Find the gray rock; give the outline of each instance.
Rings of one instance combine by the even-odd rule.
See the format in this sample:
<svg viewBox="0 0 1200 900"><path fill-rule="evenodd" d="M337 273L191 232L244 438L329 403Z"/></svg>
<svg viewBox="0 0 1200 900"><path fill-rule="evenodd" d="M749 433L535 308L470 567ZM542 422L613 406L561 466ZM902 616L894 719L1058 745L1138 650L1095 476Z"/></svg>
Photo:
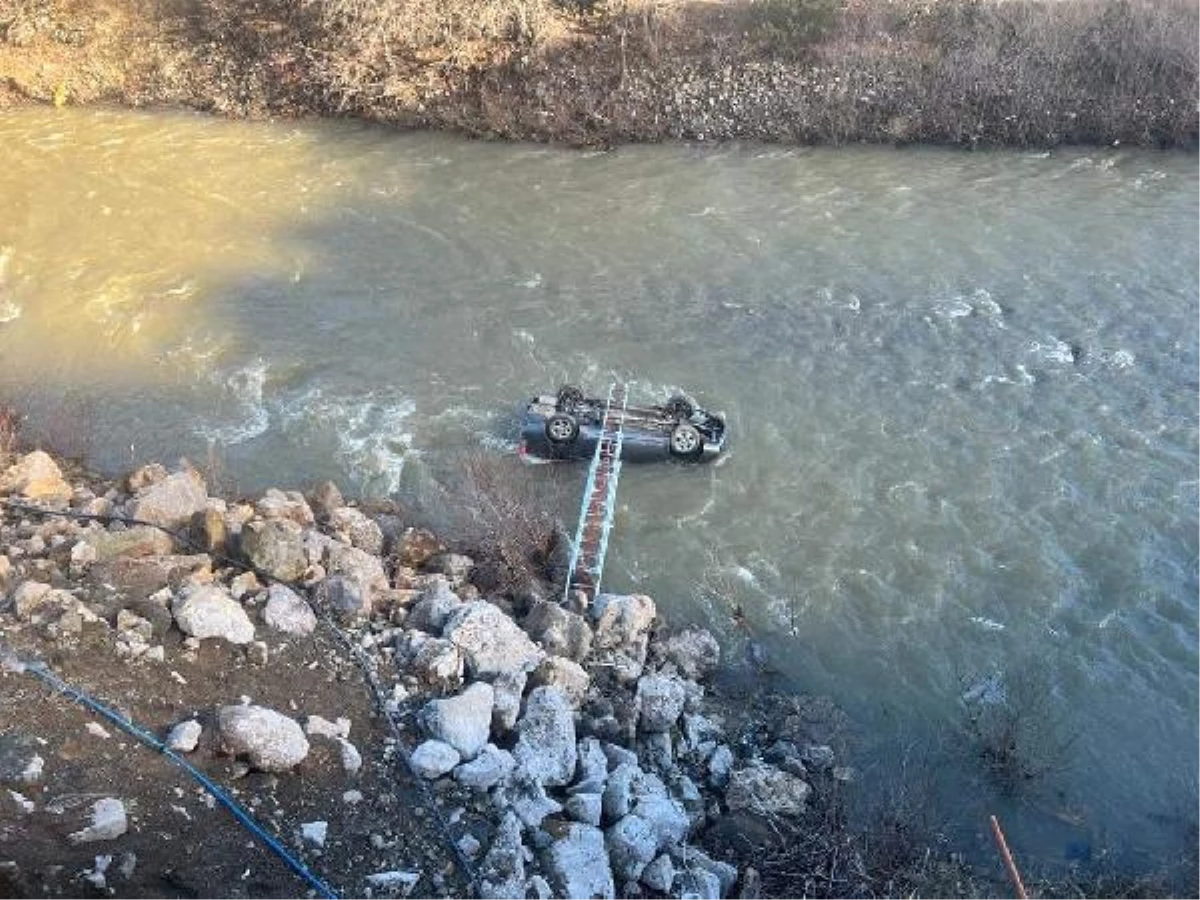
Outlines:
<svg viewBox="0 0 1200 900"><path fill-rule="evenodd" d="M371 874L366 877L367 882L374 892L381 892L385 896L394 896L398 894L404 897L409 897L422 877L420 873L400 870L389 870Z"/></svg>
<svg viewBox="0 0 1200 900"><path fill-rule="evenodd" d="M682 681L674 676L655 674L644 676L638 681L635 702L639 712L639 728L647 732L664 732L670 730L676 723L683 711L687 695Z"/></svg>
<svg viewBox="0 0 1200 900"><path fill-rule="evenodd" d="M445 575L452 586L458 586L466 583L475 564L471 557L455 553L441 553L428 560L423 567L426 572Z"/></svg>
<svg viewBox="0 0 1200 900"><path fill-rule="evenodd" d="M198 744L202 731L202 725L197 721L193 719L176 724L167 735L166 744L169 749L180 752L192 752Z"/></svg>
<svg viewBox="0 0 1200 900"><path fill-rule="evenodd" d="M81 830L68 835L68 840L75 844L116 839L126 833L128 827L125 806L121 800L114 798L104 798L93 802L91 813L91 823Z"/></svg>
<svg viewBox="0 0 1200 900"><path fill-rule="evenodd" d="M579 664L570 659L560 656L552 656L541 663L534 671L528 680L533 687L547 686L558 688L567 697L573 708L579 709L590 683L590 676Z"/></svg>
<svg viewBox="0 0 1200 900"><path fill-rule="evenodd" d="M642 871L641 880L647 887L664 894L670 891L675 875L674 864L669 855L662 854L649 863Z"/></svg>
<svg viewBox="0 0 1200 900"><path fill-rule="evenodd" d="M522 697L527 683L527 674L521 670L496 676L493 681L494 693L494 703L492 724L497 733L504 733L512 729L519 717Z"/></svg>
<svg viewBox="0 0 1200 900"><path fill-rule="evenodd" d="M446 549L432 533L424 529L410 528L405 529L396 542L396 546L393 553L399 565L415 569L421 568L429 559Z"/></svg>
<svg viewBox="0 0 1200 900"><path fill-rule="evenodd" d="M684 677L694 680L702 680L713 672L718 667L720 660L720 647L714 636L707 630L700 628L691 628L670 637L664 644L665 657L673 663Z"/></svg>
<svg viewBox="0 0 1200 900"><path fill-rule="evenodd" d="M447 690L455 689L461 684L464 670L464 653L449 640L430 638L420 644L411 656L409 665L413 674L431 687Z"/></svg>
<svg viewBox="0 0 1200 900"><path fill-rule="evenodd" d="M488 678L507 673L531 671L546 655L529 640L528 636L499 609L486 601L472 601L455 610L446 622L443 635L462 649L465 655L467 671L475 678Z"/></svg>
<svg viewBox="0 0 1200 900"><path fill-rule="evenodd" d="M562 805L548 797L542 784L537 778L522 767L518 767L509 779L495 790L492 803L498 810L510 810L518 816L526 827L533 829L539 828L546 817L561 812Z"/></svg>
<svg viewBox="0 0 1200 900"><path fill-rule="evenodd" d="M358 509L343 506L334 510L327 515L330 528L344 537L350 545L367 553L377 556L382 554L384 540L382 530L376 522Z"/></svg>
<svg viewBox="0 0 1200 900"><path fill-rule="evenodd" d="M31 736L17 733L0 734L0 784L18 787L37 783L41 780L44 766L44 759L36 751L41 748L37 740Z"/></svg>
<svg viewBox="0 0 1200 900"><path fill-rule="evenodd" d="M235 644L247 644L254 640L255 628L244 608L228 594L227 589L216 585L200 585L187 588L172 601L172 613L179 628L186 634L199 639L219 637Z"/></svg>
<svg viewBox="0 0 1200 900"><path fill-rule="evenodd" d="M534 605L522 623L531 638L551 655L565 657L581 663L591 651L593 639L592 629L581 615L567 611L554 602L539 602Z"/></svg>
<svg viewBox="0 0 1200 900"><path fill-rule="evenodd" d="M305 547L304 533L299 525L288 520L272 519L267 521L257 520L246 523L241 530L241 549L250 563L277 580L286 581L298 581L308 567L309 563Z"/></svg>
<svg viewBox="0 0 1200 900"><path fill-rule="evenodd" d="M606 742L601 744L602 750L608 762L609 769L612 770L621 765L627 763L637 767L639 764L639 759L636 753L624 747L611 743Z"/></svg>
<svg viewBox="0 0 1200 900"><path fill-rule="evenodd" d="M725 796L726 801L731 811L747 810L757 815L798 815L804 812L811 789L807 782L795 776L767 764L755 761L731 774Z"/></svg>
<svg viewBox="0 0 1200 900"><path fill-rule="evenodd" d="M27 621L36 609L49 602L49 598L53 591L51 585L37 581L27 580L18 585L12 596L13 610L17 618L23 621Z"/></svg>
<svg viewBox="0 0 1200 900"><path fill-rule="evenodd" d="M444 742L437 740L427 740L414 749L410 758L410 763L414 771L420 776L431 780L439 777L453 770L459 764L461 757L457 750Z"/></svg>
<svg viewBox="0 0 1200 900"><path fill-rule="evenodd" d="M127 505L130 516L137 519L174 530L189 525L194 515L204 512L209 500L203 478L196 471L188 469L170 475L164 479L141 490Z"/></svg>
<svg viewBox="0 0 1200 900"><path fill-rule="evenodd" d="M341 575L358 582L365 595L373 598L373 593L389 588L389 583L382 562L378 557L360 549L335 542L329 542L326 547L325 566L329 575Z"/></svg>
<svg viewBox="0 0 1200 900"><path fill-rule="evenodd" d="M602 823L602 796L597 793L577 793L567 798L564 804L564 809L567 815L573 820L597 827Z"/></svg>
<svg viewBox="0 0 1200 900"><path fill-rule="evenodd" d="M510 812L505 816L497 830L490 847L479 868L481 887L480 894L482 898L514 898L524 900L525 890L524 850L521 839L522 825L516 815Z"/></svg>
<svg viewBox="0 0 1200 900"><path fill-rule="evenodd" d="M681 722L681 731L684 747L690 752L696 752L703 744L711 744L714 748L716 743L722 737L721 728L701 714L684 712Z"/></svg>
<svg viewBox="0 0 1200 900"><path fill-rule="evenodd" d="M595 785L597 790L602 791L608 776L608 761L598 740L593 737L588 737L579 741L577 749L577 783Z"/></svg>
<svg viewBox="0 0 1200 900"><path fill-rule="evenodd" d="M542 783L549 786L561 786L569 784L574 773L577 760L576 736L571 705L563 693L556 688L540 687L531 691L527 699L524 713L516 726L519 736L513 755L517 761Z"/></svg>
<svg viewBox="0 0 1200 900"><path fill-rule="evenodd" d="M315 487L309 500L311 508L317 518L323 521L329 519L335 511L341 508L345 505L344 497L335 483L331 481L324 481Z"/></svg>
<svg viewBox="0 0 1200 900"><path fill-rule="evenodd" d="M726 745L722 744L716 748L708 760L709 782L715 787L722 788L728 783L734 762L734 758L731 749Z"/></svg>
<svg viewBox="0 0 1200 900"><path fill-rule="evenodd" d="M633 801L635 784L643 773L635 763L623 762L610 772L603 794L603 811L605 819L611 822L621 819L631 811Z"/></svg>
<svg viewBox="0 0 1200 900"><path fill-rule="evenodd" d="M271 585L268 591L268 598L262 614L263 620L268 627L287 634L302 635L310 635L317 625L317 617L307 602L289 587L277 583Z"/></svg>
<svg viewBox="0 0 1200 900"><path fill-rule="evenodd" d="M665 796L646 796L637 800L633 807L633 812L648 823L658 838L658 849L683 841L691 827L691 821L683 806L677 801Z"/></svg>
<svg viewBox="0 0 1200 900"><path fill-rule="evenodd" d="M807 745L800 751L800 758L805 765L817 771L826 771L834 766L836 757L832 748L826 745Z"/></svg>
<svg viewBox="0 0 1200 900"><path fill-rule="evenodd" d="M486 744L474 759L455 768L453 777L461 784L476 791L485 792L506 779L516 768L516 761L509 751L500 749L492 744Z"/></svg>
<svg viewBox="0 0 1200 900"><path fill-rule="evenodd" d="M681 900L721 900L722 895L719 878L714 874L703 870L691 869L685 869L678 874L678 889Z"/></svg>
<svg viewBox="0 0 1200 900"><path fill-rule="evenodd" d="M605 838L614 874L619 878L627 880L638 880L646 866L656 855L659 847L658 836L648 822L633 813L623 817L606 832Z"/></svg>
<svg viewBox="0 0 1200 900"><path fill-rule="evenodd" d="M226 753L236 756L245 756L253 767L268 772L286 771L301 762L309 753L309 744L300 725L288 717L268 708L253 705L224 706L218 710L217 724L220 747Z"/></svg>
<svg viewBox="0 0 1200 900"><path fill-rule="evenodd" d="M735 867L727 863L713 859L700 849L686 845L677 850L677 858L679 866L687 871L708 873L717 879L718 887L718 896L727 895L736 882L738 873Z"/></svg>
<svg viewBox="0 0 1200 900"><path fill-rule="evenodd" d="M421 713L421 722L429 735L454 747L465 761L473 759L486 744L490 733L493 703L493 690L491 685L485 682L472 683L460 696L450 698L433 700L427 703Z"/></svg>
<svg viewBox="0 0 1200 900"><path fill-rule="evenodd" d="M308 526L314 524L315 518L307 501L300 492L292 491L285 492L275 488L269 488L255 505L255 511L260 517L270 520L289 520L301 526Z"/></svg>
<svg viewBox="0 0 1200 900"><path fill-rule="evenodd" d="M652 599L643 595L619 595L601 594L596 599L590 610L595 622L595 648L603 650L621 650L640 662L645 660L649 632L656 617L656 608Z"/></svg>
<svg viewBox="0 0 1200 900"><path fill-rule="evenodd" d="M317 599L344 621L351 621L369 617L372 612L372 596L358 580L339 574L328 576L319 584L316 590Z"/></svg>
<svg viewBox="0 0 1200 900"><path fill-rule="evenodd" d="M432 634L441 634L447 620L451 613L463 605L461 600L445 582L438 581L421 593L420 597L410 610L405 622L407 627L419 629Z"/></svg>
<svg viewBox="0 0 1200 900"><path fill-rule="evenodd" d="M554 842L546 853L544 860L545 870L560 896L574 898L614 898L615 889L603 832L597 828L579 823L572 823L568 827L565 835Z"/></svg>

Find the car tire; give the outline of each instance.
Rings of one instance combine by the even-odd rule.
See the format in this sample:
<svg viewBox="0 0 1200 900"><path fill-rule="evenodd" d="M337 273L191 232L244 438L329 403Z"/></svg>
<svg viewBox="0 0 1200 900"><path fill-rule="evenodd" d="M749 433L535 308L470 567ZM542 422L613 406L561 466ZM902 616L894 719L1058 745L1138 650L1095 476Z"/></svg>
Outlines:
<svg viewBox="0 0 1200 900"><path fill-rule="evenodd" d="M577 422L572 416L562 413L556 413L547 418L545 425L545 433L548 440L554 445L563 445L571 443L579 436L579 426Z"/></svg>
<svg viewBox="0 0 1200 900"><path fill-rule="evenodd" d="M686 421L690 419L694 413L694 406L685 396L677 395L670 398L665 405L664 409L669 417L673 420L678 421Z"/></svg>
<svg viewBox="0 0 1200 900"><path fill-rule="evenodd" d="M676 457L690 459L698 457L703 449L703 439L698 429L689 423L683 422L674 426L669 439L669 452Z"/></svg>
<svg viewBox="0 0 1200 900"><path fill-rule="evenodd" d="M572 385L564 385L557 390L556 399L556 410L561 413L573 413L583 402L585 398L581 389Z"/></svg>

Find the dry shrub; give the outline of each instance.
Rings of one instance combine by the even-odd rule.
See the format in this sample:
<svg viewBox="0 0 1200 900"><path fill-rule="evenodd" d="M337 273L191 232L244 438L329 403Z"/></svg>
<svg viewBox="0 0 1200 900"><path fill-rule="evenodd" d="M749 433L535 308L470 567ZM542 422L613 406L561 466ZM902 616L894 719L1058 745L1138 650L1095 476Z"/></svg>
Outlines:
<svg viewBox="0 0 1200 900"><path fill-rule="evenodd" d="M480 451L464 454L454 462L450 476L423 502L425 523L456 546L474 557L476 564L473 579L484 592L520 597L538 584L551 580L555 573L549 569L563 551L563 536L557 512L571 489L578 490L580 469L568 466L567 474L547 470L560 467L525 467L514 457L502 457Z"/></svg>
<svg viewBox="0 0 1200 900"><path fill-rule="evenodd" d="M12 462L16 455L20 428L20 415L12 408L0 402L0 470Z"/></svg>

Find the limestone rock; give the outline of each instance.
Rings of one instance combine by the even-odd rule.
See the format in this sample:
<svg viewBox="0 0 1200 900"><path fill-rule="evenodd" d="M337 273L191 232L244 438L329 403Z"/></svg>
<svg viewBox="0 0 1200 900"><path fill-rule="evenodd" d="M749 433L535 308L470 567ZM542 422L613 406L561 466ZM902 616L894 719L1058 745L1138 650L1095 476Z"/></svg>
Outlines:
<svg viewBox="0 0 1200 900"><path fill-rule="evenodd" d="M597 597L590 610L595 622L594 649L600 652L614 667L614 672L622 681L631 681L640 676L646 657L650 631L657 614L653 600L643 595L616 595L602 594Z"/></svg>
<svg viewBox="0 0 1200 900"><path fill-rule="evenodd" d="M446 690L456 689L462 682L464 667L464 656L459 647L447 640L431 638L420 644L411 657L409 665L413 674L430 687Z"/></svg>
<svg viewBox="0 0 1200 900"><path fill-rule="evenodd" d="M483 792L489 790L507 778L516 769L516 761L509 751L500 749L492 744L486 744L474 759L455 768L453 777L466 787Z"/></svg>
<svg viewBox="0 0 1200 900"><path fill-rule="evenodd" d="M752 762L743 768L736 770L731 774L725 797L731 811L745 809L757 815L798 815L804 812L811 789L807 782L793 775L761 762Z"/></svg>
<svg viewBox="0 0 1200 900"><path fill-rule="evenodd" d="M37 783L41 780L44 766L44 758L37 752L41 745L32 736L16 733L0 734L0 784L18 787Z"/></svg>
<svg viewBox="0 0 1200 900"><path fill-rule="evenodd" d="M394 554L399 565L405 566L415 569L419 569L430 559L439 553L443 552L445 548L432 533L424 529L410 528L405 529L398 539L395 547Z"/></svg>
<svg viewBox="0 0 1200 900"><path fill-rule="evenodd" d="M646 732L665 732L670 730L678 720L683 711L687 696L683 683L676 677L659 674L645 675L638 681L635 699L635 704L639 711L639 728Z"/></svg>
<svg viewBox="0 0 1200 900"><path fill-rule="evenodd" d="M308 566L303 533L299 525L288 520L273 519L249 521L241 530L241 549L250 563L279 581L296 581L303 575Z"/></svg>
<svg viewBox="0 0 1200 900"><path fill-rule="evenodd" d="M286 492L271 487L255 505L255 511L260 517L270 520L287 520L302 526L314 525L315 518L307 501L299 492L292 491Z"/></svg>
<svg viewBox="0 0 1200 900"><path fill-rule="evenodd" d="M479 868L482 898L515 898L525 900L525 886L524 851L521 839L522 825L516 814L510 813L505 816L496 832L491 845ZM566 896L590 896L584 894Z"/></svg>
<svg viewBox="0 0 1200 900"><path fill-rule="evenodd" d="M185 469L143 489L128 503L130 517L175 530L189 525L194 515L201 513L207 508L208 498L205 484L201 476L193 470Z"/></svg>
<svg viewBox="0 0 1200 900"><path fill-rule="evenodd" d="M544 860L546 871L560 896L576 898L613 898L615 894L613 876L610 868L604 833L597 828L581 823L572 823L567 827L566 834L551 845Z"/></svg>
<svg viewBox="0 0 1200 900"><path fill-rule="evenodd" d="M492 705L492 727L501 734L512 729L521 713L521 698L525 693L525 685L529 678L524 672L506 672L497 676L491 683L496 695Z"/></svg>
<svg viewBox="0 0 1200 900"><path fill-rule="evenodd" d="M344 537L350 545L367 553L377 556L382 554L384 542L382 530L374 520L356 508L343 506L328 512L328 524L333 531Z"/></svg>
<svg viewBox="0 0 1200 900"><path fill-rule="evenodd" d="M664 644L664 651L667 659L672 662L684 677L699 681L711 674L720 663L720 647L714 636L707 629L697 628L689 628L670 637Z"/></svg>
<svg viewBox="0 0 1200 900"><path fill-rule="evenodd" d="M28 620L32 614L34 610L46 603L48 598L52 591L52 585L37 581L27 580L18 585L12 596L13 610L17 618L21 620Z"/></svg>
<svg viewBox="0 0 1200 900"><path fill-rule="evenodd" d="M602 819L602 796L597 793L580 793L569 796L564 804L564 809L567 815L573 820L594 826L600 826Z"/></svg>
<svg viewBox="0 0 1200 900"><path fill-rule="evenodd" d="M532 775L547 786L561 786L569 784L576 768L577 752L575 729L571 705L564 694L556 688L540 687L531 691L527 699L524 713L517 723L518 740L513 752L514 758Z"/></svg>
<svg viewBox="0 0 1200 900"><path fill-rule="evenodd" d="M646 865L654 859L659 848L659 839L653 828L642 818L634 814L630 814L623 817L606 832L605 839L614 873L620 879L635 881L639 879Z"/></svg>
<svg viewBox="0 0 1200 900"><path fill-rule="evenodd" d="M549 798L541 781L522 767L518 767L508 780L494 790L493 805L500 810L510 810L518 816L527 828L538 828L548 816L556 814L562 810L561 804Z"/></svg>
<svg viewBox="0 0 1200 900"><path fill-rule="evenodd" d="M174 541L170 535L158 528L149 526L134 526L120 530L97 531L90 534L87 541L94 550L96 558L93 562L98 561L102 562L125 557L143 557L167 555L174 552Z"/></svg>
<svg viewBox="0 0 1200 900"><path fill-rule="evenodd" d="M458 586L466 583L475 564L471 557L455 553L440 553L427 561L423 568L425 572L444 575L452 586Z"/></svg>
<svg viewBox="0 0 1200 900"><path fill-rule="evenodd" d="M317 617L306 601L290 588L284 585L275 583L268 590L268 598L262 614L263 620L270 628L287 634L306 635L311 634L317 625Z"/></svg>
<svg viewBox="0 0 1200 900"><path fill-rule="evenodd" d="M529 682L533 687L546 686L555 687L561 690L575 709L579 708L590 684L590 676L584 668L572 660L561 656L552 656L541 663L530 677Z"/></svg>
<svg viewBox="0 0 1200 900"><path fill-rule="evenodd" d="M228 594L225 588L214 585L203 585L186 588L172 603L172 613L180 629L186 634L199 639L219 637L235 644L247 644L254 640L255 632L254 626L244 608Z"/></svg>
<svg viewBox="0 0 1200 900"><path fill-rule="evenodd" d="M194 750L198 744L202 731L202 726L198 721L192 719L177 724L171 730L166 740L167 747L172 750L186 753Z"/></svg>
<svg viewBox="0 0 1200 900"><path fill-rule="evenodd" d="M350 621L367 618L371 615L373 607L371 595L359 581L344 575L336 574L324 579L316 588L316 596L319 602L328 608L343 621Z"/></svg>
<svg viewBox="0 0 1200 900"><path fill-rule="evenodd" d="M289 717L268 708L253 705L224 706L218 710L217 721L219 739L222 750L231 755L246 756L251 765L260 770L272 772L286 771L301 762L309 753L309 744L300 725Z"/></svg>
<svg viewBox="0 0 1200 900"><path fill-rule="evenodd" d="M0 494L12 494L31 500L64 502L70 499L73 490L65 480L57 464L45 451L37 450L25 455L0 475Z"/></svg>
<svg viewBox="0 0 1200 900"><path fill-rule="evenodd" d="M499 609L486 601L472 601L455 610L446 621L442 635L464 650L467 671L475 678L488 678L506 673L531 671L544 658L544 654L513 621Z"/></svg>
<svg viewBox="0 0 1200 900"><path fill-rule="evenodd" d="M493 689L487 682L476 682L468 687L462 694L456 697L428 701L421 713L421 722L429 735L448 744L456 749L464 760L472 760L488 741L492 719Z"/></svg>
<svg viewBox="0 0 1200 900"><path fill-rule="evenodd" d="M422 592L417 601L410 610L405 622L407 627L420 629L433 634L441 634L446 621L452 612L462 606L462 601L445 582L439 581Z"/></svg>
<svg viewBox="0 0 1200 900"><path fill-rule="evenodd" d="M413 769L418 775L427 779L435 779L453 770L461 760L460 754L450 745L438 740L427 740L415 748L410 758L410 762Z"/></svg>
<svg viewBox="0 0 1200 900"><path fill-rule="evenodd" d="M562 656L581 663L590 653L593 641L593 631L582 616L565 610L556 603L543 601L535 604L522 623L531 638L542 646L550 655Z"/></svg>
<svg viewBox="0 0 1200 900"><path fill-rule="evenodd" d="M648 887L663 894L668 894L675 876L675 870L674 865L669 855L663 854L657 857L644 868L641 875L641 881Z"/></svg>
<svg viewBox="0 0 1200 900"><path fill-rule="evenodd" d="M121 800L114 798L103 798L94 802L92 806L90 824L81 830L68 835L68 840L76 844L115 839L126 833L128 827L125 806Z"/></svg>

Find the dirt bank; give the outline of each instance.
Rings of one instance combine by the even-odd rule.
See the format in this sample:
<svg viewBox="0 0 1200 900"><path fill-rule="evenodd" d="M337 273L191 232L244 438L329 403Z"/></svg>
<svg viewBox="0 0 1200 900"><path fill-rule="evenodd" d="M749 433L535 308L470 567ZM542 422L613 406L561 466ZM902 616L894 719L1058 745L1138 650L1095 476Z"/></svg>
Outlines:
<svg viewBox="0 0 1200 900"><path fill-rule="evenodd" d="M182 105L234 116L351 115L409 127L448 129L478 136L596 145L672 139L837 143L857 141L1036 146L1075 143L1194 147L1197 140L1197 10L1187 0L897 0L877 3L854 0L749 0L734 3L670 0L551 4L548 0L386 0L378 3L338 0L228 2L224 0L4 0L0 5L0 103L46 102Z"/></svg>

